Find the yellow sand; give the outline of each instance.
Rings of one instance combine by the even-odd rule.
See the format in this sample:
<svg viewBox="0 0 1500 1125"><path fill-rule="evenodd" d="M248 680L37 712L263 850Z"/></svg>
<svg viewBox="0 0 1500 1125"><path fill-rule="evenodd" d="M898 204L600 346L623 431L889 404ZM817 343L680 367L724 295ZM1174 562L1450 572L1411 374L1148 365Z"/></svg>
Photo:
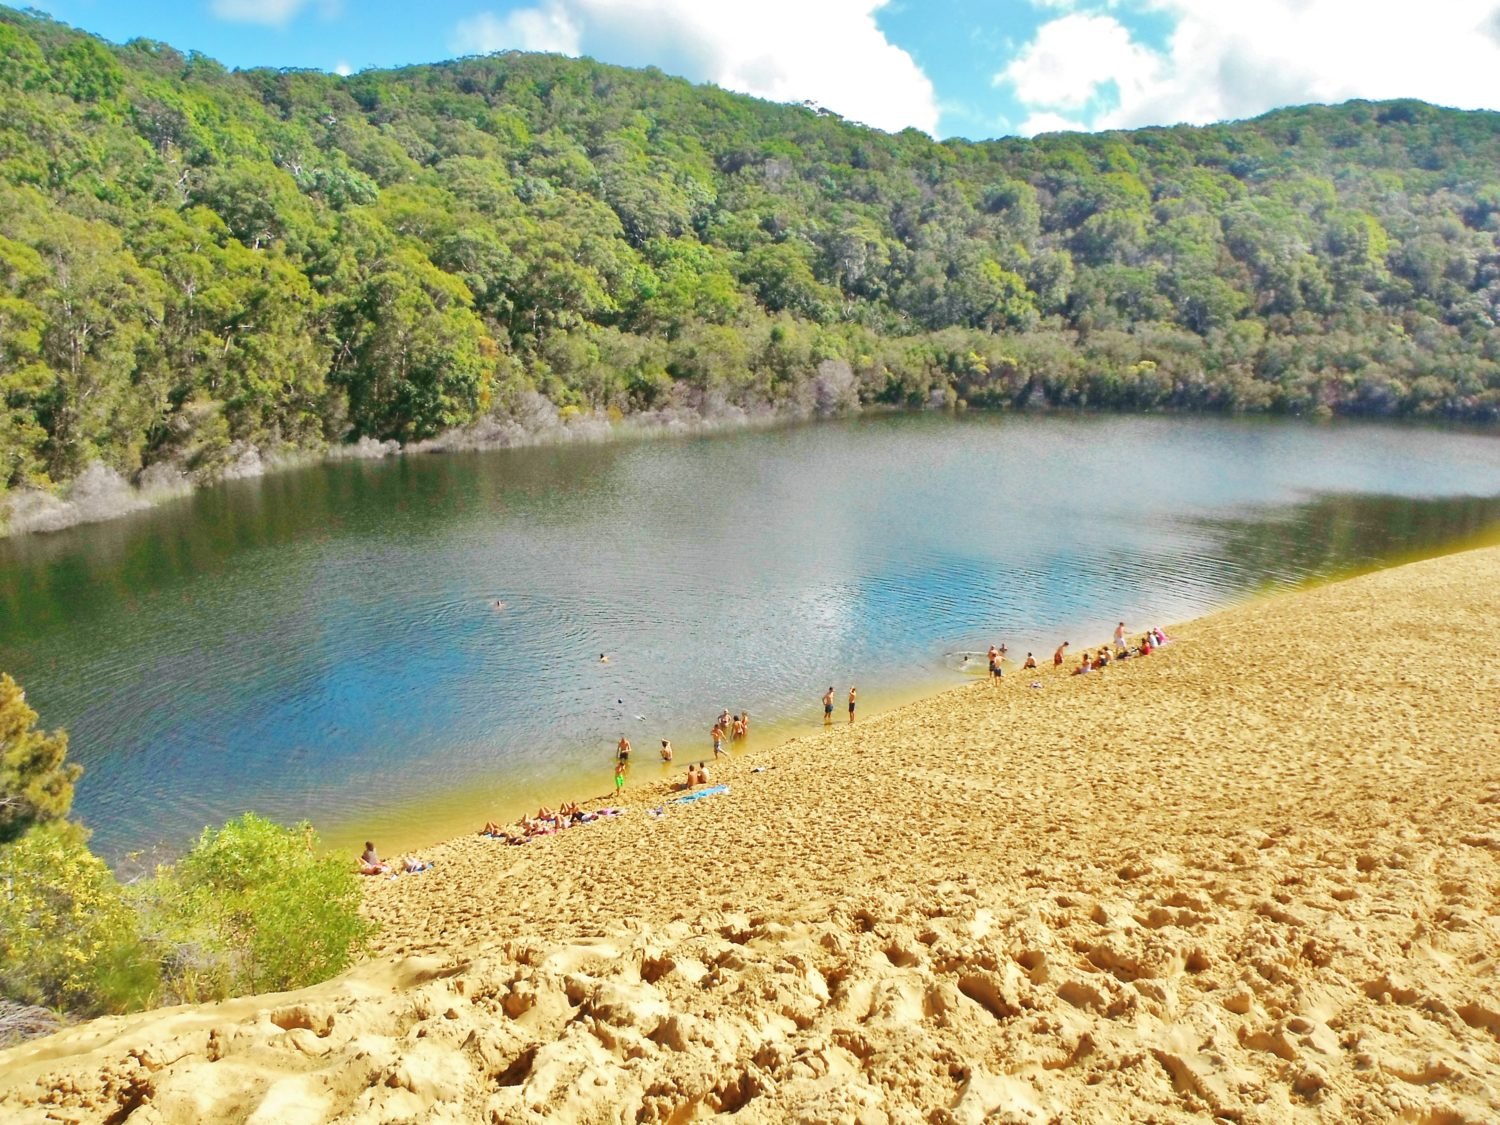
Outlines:
<svg viewBox="0 0 1500 1125"><path fill-rule="evenodd" d="M430 850L434 872L369 884L368 910L385 927L377 957L341 979L297 993L97 1022L0 1054L0 1121L64 1120L153 1122L492 1121L679 1121L733 1111L742 1121L1108 1122L1158 1120L1489 1122L1500 1119L1500 812L1500 547L1415 564L1230 610L1182 627L1166 650L1081 678L1044 671L1040 690L1014 672L1001 687L969 685L873 719L748 754L714 773L732 792L650 816L668 792L628 792L629 814L518 848L469 837Z"/></svg>

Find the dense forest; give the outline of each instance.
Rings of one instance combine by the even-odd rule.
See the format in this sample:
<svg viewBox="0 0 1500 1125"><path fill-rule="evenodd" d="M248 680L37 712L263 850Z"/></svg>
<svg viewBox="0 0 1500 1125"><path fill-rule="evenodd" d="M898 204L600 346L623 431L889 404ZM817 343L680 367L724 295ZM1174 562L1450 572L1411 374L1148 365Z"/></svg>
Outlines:
<svg viewBox="0 0 1500 1125"><path fill-rule="evenodd" d="M513 53L344 77L308 71L234 70L146 39L117 47L34 14L0 11L0 489L61 484L97 461L128 478L159 471L214 476L251 451L315 450L368 438L409 443L464 427L502 434L576 417L710 419L746 413L830 413L867 404L1411 415L1494 422L1500 411L1500 114L1444 110L1414 101L1287 109L1244 123L975 143L872 131L815 108L771 104L665 76L553 56Z"/></svg>

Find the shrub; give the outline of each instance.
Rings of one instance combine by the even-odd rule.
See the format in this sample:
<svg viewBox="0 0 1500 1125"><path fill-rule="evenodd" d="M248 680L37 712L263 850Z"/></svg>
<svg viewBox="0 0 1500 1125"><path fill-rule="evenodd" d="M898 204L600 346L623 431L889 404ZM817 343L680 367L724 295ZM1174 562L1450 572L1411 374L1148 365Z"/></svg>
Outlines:
<svg viewBox="0 0 1500 1125"><path fill-rule="evenodd" d="M63 1008L87 1015L144 1007L153 1001L158 983L155 967L141 941L136 916L107 865L87 849L84 829L64 821L36 827L18 840L0 847L0 994L23 1003Z"/></svg>
<svg viewBox="0 0 1500 1125"><path fill-rule="evenodd" d="M152 885L140 892L143 911L162 920L163 938L174 947L162 966L169 988L182 1000L199 1000L214 996L287 989L323 981L343 970L365 946L373 927L359 915L360 891L357 878L344 859L318 854L313 828L305 822L292 830L251 813L247 813L216 830L206 829L190 853L174 868L164 868Z"/></svg>

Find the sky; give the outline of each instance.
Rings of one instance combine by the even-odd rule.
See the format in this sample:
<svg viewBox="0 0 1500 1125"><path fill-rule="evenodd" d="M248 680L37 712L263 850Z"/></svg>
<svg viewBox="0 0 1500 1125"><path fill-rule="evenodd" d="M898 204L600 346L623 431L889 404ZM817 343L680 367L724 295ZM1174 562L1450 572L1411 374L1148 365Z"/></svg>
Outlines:
<svg viewBox="0 0 1500 1125"><path fill-rule="evenodd" d="M555 51L633 67L653 65L668 73L781 102L812 102L853 120L894 132L910 126L937 137L989 137L1242 119L1285 105L1408 97L1461 108L1500 109L1500 0L471 0L29 0L32 7L117 43L141 36L205 53L233 67L304 67L346 73L508 49Z"/></svg>

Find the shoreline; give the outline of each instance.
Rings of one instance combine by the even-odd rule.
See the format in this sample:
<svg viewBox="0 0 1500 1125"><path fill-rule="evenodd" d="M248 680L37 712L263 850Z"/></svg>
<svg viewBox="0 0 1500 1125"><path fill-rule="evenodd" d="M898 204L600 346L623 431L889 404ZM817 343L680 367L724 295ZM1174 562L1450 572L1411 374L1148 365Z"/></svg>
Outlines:
<svg viewBox="0 0 1500 1125"><path fill-rule="evenodd" d="M1500 920L1493 893L1500 875L1500 667L1486 658L1500 610L1500 547L1488 547L1238 604L1173 627L1170 647L1081 678L1044 670L1043 687L968 685L721 764L728 793L676 806L667 791L637 793L626 815L513 848L473 835L442 844L428 873L366 881L366 911L384 926L370 958L345 976L298 992L100 1020L0 1053L0 1116L19 1122L114 1120L145 1096L154 1122L381 1120L672 1121L730 1112L750 1120L1235 1120L1255 1125L1285 1122L1421 1120L1476 1124L1500 1114Z"/></svg>
<svg viewBox="0 0 1500 1125"><path fill-rule="evenodd" d="M441 845L478 833L477 826L493 819L505 825L543 805L552 806L571 799L590 807L613 802L610 759L601 753L597 764L576 765L565 782L553 780L520 786L502 796L495 795L508 786L501 775L477 777L460 786L419 794L374 816L356 817L314 826L326 851L357 855L366 839L374 837L384 855L425 853ZM1366 566L1300 582L1247 591L1227 603L1189 620L1164 625L1171 632L1205 617L1425 561L1500 546L1500 524L1484 532L1446 545L1438 551L1418 550ZM636 759L626 793L634 794L649 785L653 793L681 778L690 761L711 760L711 753L692 741L697 750L684 751L691 739L672 736L676 757L670 769L661 770L654 739L635 748ZM973 685L952 672L943 680L908 681L882 695L878 708L862 700L861 716L869 720ZM815 720L784 719L754 726L750 746L730 745L728 764L750 753L777 753L787 744L819 733L825 728ZM1007 687L1021 676L1020 657L1006 662ZM1054 674L1047 651L1041 670L1045 679ZM845 719L841 703L835 709L836 726ZM1089 646L1072 645L1070 659ZM580 793L596 786L601 792L583 797ZM815 699L808 706L809 715L817 710Z"/></svg>
<svg viewBox="0 0 1500 1125"><path fill-rule="evenodd" d="M531 430L515 419L486 416L464 426L409 444L363 438L356 443L313 448L287 447L269 449L238 442L231 445L226 466L208 477L195 477L177 462L158 462L129 479L96 460L77 476L50 489L26 488L0 493L0 540L51 534L144 512L225 484L349 461L378 461L424 454L479 453L503 450L704 436L866 416L918 415L1069 416L1091 418L1200 418L1222 421L1293 423L1323 428L1343 425L1430 429L1490 436L1497 427L1449 420L1394 417L1283 415L1255 412L1097 410L1084 407L967 407L941 410L872 402L827 416L798 406L767 407L724 405L720 414L710 416L691 409L670 408L612 419L606 412L568 416L554 406L551 421Z"/></svg>

